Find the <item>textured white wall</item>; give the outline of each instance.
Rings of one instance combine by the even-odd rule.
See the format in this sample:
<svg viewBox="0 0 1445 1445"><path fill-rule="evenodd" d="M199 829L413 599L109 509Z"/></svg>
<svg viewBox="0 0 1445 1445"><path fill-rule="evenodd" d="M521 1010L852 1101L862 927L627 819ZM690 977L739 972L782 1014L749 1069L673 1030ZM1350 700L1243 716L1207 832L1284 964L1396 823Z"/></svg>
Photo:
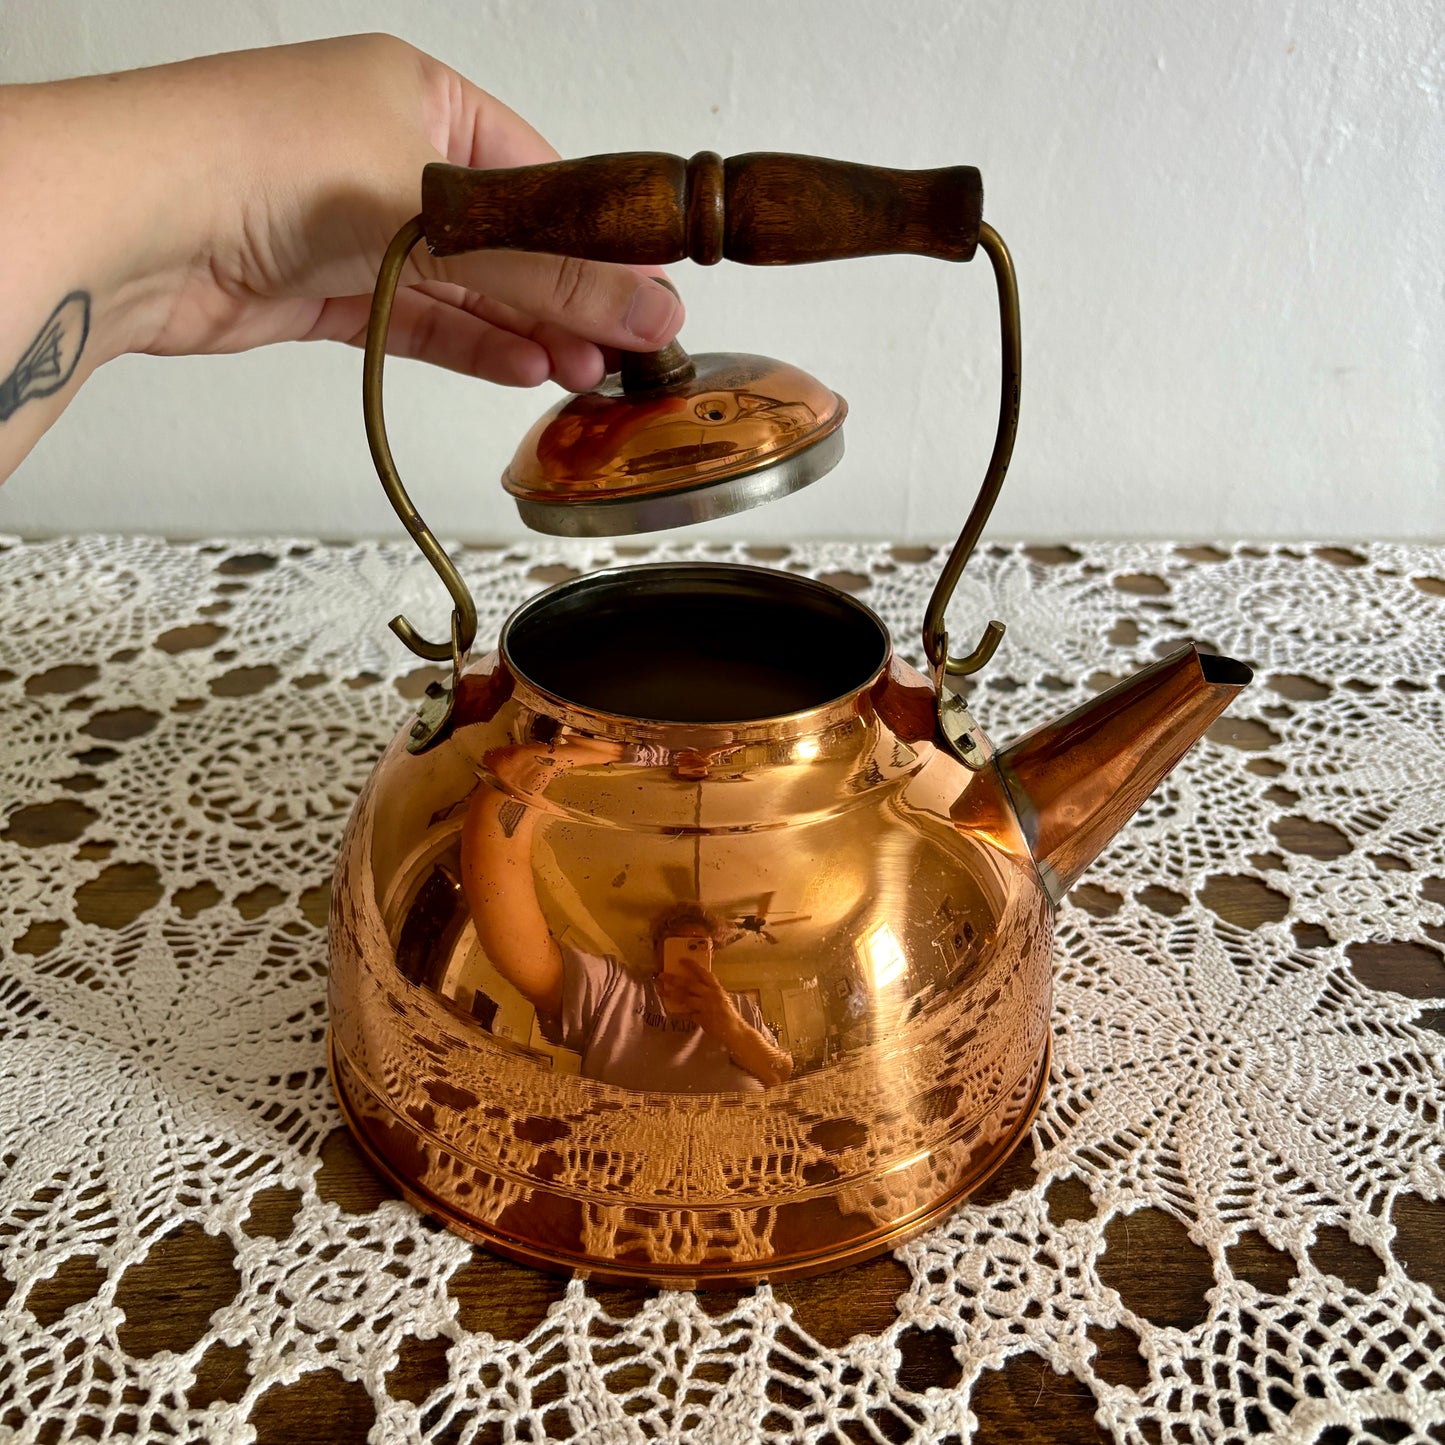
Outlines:
<svg viewBox="0 0 1445 1445"><path fill-rule="evenodd" d="M250 0L223 8L190 0L0 0L0 80L32 80L350 31L390 29L451 63L528 115L566 155L621 149L797 150L907 167L972 162L985 174L988 217L1014 248L1022 291L1025 355L1022 425L1013 471L991 529L995 536L1445 537L1445 259L1442 9L1423 0L1327 0L1323 2L959 0L735 0L724 7L659 0L433 0L422 6L363 0ZM149 530L177 535L288 531L336 536L398 533L367 460L359 409L360 354L335 346L293 346L226 360L125 359L104 370L0 495L0 531ZM676 267L690 310L687 345L774 353L812 369L849 398L848 455L836 473L795 499L713 526L728 536L938 536L956 527L992 440L997 340L989 269L889 257L791 270ZM389 372L389 424L403 473L439 533L468 539L516 536L522 529L495 479L528 423L557 393L512 393L397 363Z"/></svg>

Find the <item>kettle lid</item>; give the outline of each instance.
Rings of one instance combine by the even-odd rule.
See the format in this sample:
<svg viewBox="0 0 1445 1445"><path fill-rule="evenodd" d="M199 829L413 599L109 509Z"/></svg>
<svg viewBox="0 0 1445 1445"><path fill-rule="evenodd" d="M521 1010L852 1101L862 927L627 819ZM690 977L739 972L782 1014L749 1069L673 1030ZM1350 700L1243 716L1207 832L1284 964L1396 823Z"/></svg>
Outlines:
<svg viewBox="0 0 1445 1445"><path fill-rule="evenodd" d="M568 397L545 414L529 431L502 477L524 523L535 531L564 536L614 536L664 529L730 515L799 490L830 471L843 454L842 423L848 410L844 399L800 368L763 356L740 353L705 353L690 357L676 341L656 354L624 353L621 371L590 392Z"/></svg>

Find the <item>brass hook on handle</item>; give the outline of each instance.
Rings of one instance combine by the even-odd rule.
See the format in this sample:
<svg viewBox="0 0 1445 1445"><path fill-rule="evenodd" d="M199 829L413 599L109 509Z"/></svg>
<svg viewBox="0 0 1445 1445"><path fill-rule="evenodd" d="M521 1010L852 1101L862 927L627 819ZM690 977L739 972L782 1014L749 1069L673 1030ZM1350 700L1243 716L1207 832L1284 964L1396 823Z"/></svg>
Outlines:
<svg viewBox="0 0 1445 1445"><path fill-rule="evenodd" d="M463 579L415 507L401 482L389 447L383 412L383 370L390 321L398 279L412 249L426 234L420 214L406 223L390 242L379 271L369 319L363 369L363 406L366 432L374 465L384 490L400 520L445 585L455 604L449 641L439 644L424 639L405 617L392 618L390 628L409 649L425 659L438 662L453 661L454 673L475 639L477 620L476 607Z"/></svg>
<svg viewBox="0 0 1445 1445"><path fill-rule="evenodd" d="M982 486L932 594L924 617L923 644L942 700L944 677L975 674L990 660L1005 632L1004 624L991 619L977 647L964 657L949 657L945 615L947 606L995 503L1009 465L1016 436L1020 399L1021 365L1021 335L1017 284L1012 259L1001 237L986 222L980 226L979 245L987 254L993 267L999 296L1001 339L1001 396L995 443Z"/></svg>

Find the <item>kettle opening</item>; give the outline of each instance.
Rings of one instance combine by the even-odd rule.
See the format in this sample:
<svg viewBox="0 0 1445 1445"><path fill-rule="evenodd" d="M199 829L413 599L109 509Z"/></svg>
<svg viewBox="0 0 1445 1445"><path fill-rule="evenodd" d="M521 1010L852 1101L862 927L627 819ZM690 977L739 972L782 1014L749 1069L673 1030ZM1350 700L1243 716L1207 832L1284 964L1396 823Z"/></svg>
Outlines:
<svg viewBox="0 0 1445 1445"><path fill-rule="evenodd" d="M1214 686L1243 687L1253 679L1253 670L1245 664L1224 656L1200 652L1197 656L1200 669L1205 683Z"/></svg>
<svg viewBox="0 0 1445 1445"><path fill-rule="evenodd" d="M719 724L755 722L811 711L870 687L887 662L891 646L886 628L871 610L848 595L810 578L733 564L681 563L611 569L561 584L524 605L507 623L500 640L501 654L513 671L544 693L589 710L640 721Z"/></svg>

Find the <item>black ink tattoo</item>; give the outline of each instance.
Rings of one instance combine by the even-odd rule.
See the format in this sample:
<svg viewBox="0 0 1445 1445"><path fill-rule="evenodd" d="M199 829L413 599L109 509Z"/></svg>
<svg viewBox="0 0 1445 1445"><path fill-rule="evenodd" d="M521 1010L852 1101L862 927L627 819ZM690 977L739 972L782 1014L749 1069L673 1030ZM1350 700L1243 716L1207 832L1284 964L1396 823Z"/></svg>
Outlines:
<svg viewBox="0 0 1445 1445"><path fill-rule="evenodd" d="M88 336L90 319L90 293L76 290L66 296L50 316L11 374L0 382L0 424L8 420L26 401L51 395L65 386L73 376Z"/></svg>
<svg viewBox="0 0 1445 1445"><path fill-rule="evenodd" d="M514 835L526 813L526 809L523 804L510 798L502 804L498 812L498 819L505 838L510 840Z"/></svg>

